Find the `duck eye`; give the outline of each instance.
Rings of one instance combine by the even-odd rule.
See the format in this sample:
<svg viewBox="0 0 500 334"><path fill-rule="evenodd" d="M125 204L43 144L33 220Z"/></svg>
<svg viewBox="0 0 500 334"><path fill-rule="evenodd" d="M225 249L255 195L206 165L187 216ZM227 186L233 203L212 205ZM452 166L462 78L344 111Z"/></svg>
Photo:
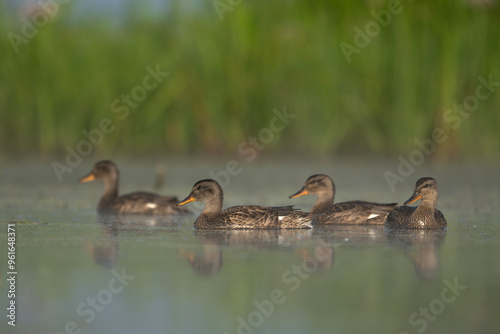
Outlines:
<svg viewBox="0 0 500 334"><path fill-rule="evenodd" d="M200 185L195 189L200 190L204 188L204 187Z"/></svg>

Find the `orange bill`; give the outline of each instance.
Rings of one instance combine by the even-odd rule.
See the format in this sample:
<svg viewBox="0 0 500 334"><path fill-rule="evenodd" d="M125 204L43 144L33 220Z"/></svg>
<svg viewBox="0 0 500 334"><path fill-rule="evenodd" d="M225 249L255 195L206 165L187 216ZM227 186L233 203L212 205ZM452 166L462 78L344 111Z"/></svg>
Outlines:
<svg viewBox="0 0 500 334"><path fill-rule="evenodd" d="M298 257L302 259L306 259L308 256L308 252L306 248L299 248L301 249L296 249L294 252Z"/></svg>
<svg viewBox="0 0 500 334"><path fill-rule="evenodd" d="M176 204L178 205L177 206L183 205L191 202L196 201L196 199L190 195L188 197L181 202Z"/></svg>
<svg viewBox="0 0 500 334"><path fill-rule="evenodd" d="M178 252L180 257L186 259L191 263L194 261L195 257L194 253L190 251L187 251L183 249L179 249Z"/></svg>
<svg viewBox="0 0 500 334"><path fill-rule="evenodd" d="M288 197L290 198L290 199L299 197L304 195L308 195L310 193L304 188L303 188L296 193Z"/></svg>
<svg viewBox="0 0 500 334"><path fill-rule="evenodd" d="M411 198L407 200L404 204L405 205L411 204L415 202L420 199L421 199L421 196L419 195L415 192L411 197Z"/></svg>
<svg viewBox="0 0 500 334"><path fill-rule="evenodd" d="M90 174L80 179L79 182L81 183L93 181L95 180L95 178L94 174L90 173Z"/></svg>

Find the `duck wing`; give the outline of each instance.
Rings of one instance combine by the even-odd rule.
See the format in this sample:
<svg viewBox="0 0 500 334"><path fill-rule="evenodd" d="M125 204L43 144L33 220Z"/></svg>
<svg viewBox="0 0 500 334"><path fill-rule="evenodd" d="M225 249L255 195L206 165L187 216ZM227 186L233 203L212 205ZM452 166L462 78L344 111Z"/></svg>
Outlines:
<svg viewBox="0 0 500 334"><path fill-rule="evenodd" d="M178 199L176 196L161 196L155 193L138 191L140 192L135 192L124 195L119 198L126 198L127 200L140 201L148 201L156 203L177 203Z"/></svg>
<svg viewBox="0 0 500 334"><path fill-rule="evenodd" d="M251 229L267 229L278 228L279 226L278 210L273 209L272 207L269 207L250 205L244 206L235 206L228 208L222 212L221 220L225 226L232 228Z"/></svg>
<svg viewBox="0 0 500 334"><path fill-rule="evenodd" d="M423 215L417 215L417 217L412 216L415 211L418 207L405 206L401 206L396 208L387 216L385 226L389 228L398 229L425 229L444 228L447 226L447 222L442 212L436 209L434 211L434 220L430 217ZM430 210L428 214L432 214ZM420 210L420 214L423 212Z"/></svg>
<svg viewBox="0 0 500 334"><path fill-rule="evenodd" d="M435 209L434 215L435 217L436 222L438 226L439 227L443 227L443 228L447 226L447 222L443 214L440 210Z"/></svg>
<svg viewBox="0 0 500 334"><path fill-rule="evenodd" d="M293 210L279 216L280 224L280 228L285 229L308 229L313 227L313 221L319 216L317 215L306 212L302 212L297 210Z"/></svg>
<svg viewBox="0 0 500 334"><path fill-rule="evenodd" d="M407 222L410 217L414 211L415 211L416 207L406 206L400 206L396 208L391 212L390 212L386 219L385 226L391 228L404 228L407 226Z"/></svg>
<svg viewBox="0 0 500 334"><path fill-rule="evenodd" d="M113 206L118 213L123 214L149 214L172 215L191 212L185 208L177 207L176 205L178 201L177 197L173 196L161 196L157 194L148 192L135 192L118 197Z"/></svg>
<svg viewBox="0 0 500 334"><path fill-rule="evenodd" d="M398 203L380 203L361 201L350 201L348 202L343 202L332 205L324 212L324 214L316 219L316 223L331 224L355 224L359 225L364 224L384 224L386 217L395 207Z"/></svg>
<svg viewBox="0 0 500 334"><path fill-rule="evenodd" d="M273 207L249 205L243 206L235 206L225 209L219 216L211 218L210 227L213 228L250 229L277 229L300 228L311 228L312 216L308 213L300 212L294 209L293 206ZM209 226L204 221L204 226ZM210 217L207 216L204 220ZM202 226L201 221L199 226Z"/></svg>

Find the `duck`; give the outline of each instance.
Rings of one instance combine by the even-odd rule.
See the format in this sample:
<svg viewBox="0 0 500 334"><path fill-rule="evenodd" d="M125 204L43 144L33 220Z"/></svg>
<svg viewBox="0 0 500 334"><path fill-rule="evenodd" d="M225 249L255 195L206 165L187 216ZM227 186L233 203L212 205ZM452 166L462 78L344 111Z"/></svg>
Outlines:
<svg viewBox="0 0 500 334"><path fill-rule="evenodd" d="M135 214L158 215L172 215L189 214L191 210L177 207L178 198L175 196L161 196L157 194L148 192L135 192L118 197L119 172L116 164L109 160L104 160L96 163L90 173L78 181L82 183L98 180L102 180L104 184L104 192L98 204L97 211L100 214Z"/></svg>
<svg viewBox="0 0 500 334"><path fill-rule="evenodd" d="M267 206L247 205L233 206L223 210L223 192L222 188L218 182L212 179L204 179L195 183L189 195L182 201L176 204L180 206L195 201L199 201L205 204L204 208L195 221L194 225L195 229L297 229L312 228L312 221L313 217L308 213L298 211L291 206L271 207Z"/></svg>
<svg viewBox="0 0 500 334"><path fill-rule="evenodd" d="M386 218L385 226L394 229L442 229L447 227L447 222L442 212L435 208L439 197L439 191L437 181L431 177L424 177L419 179L416 183L414 191L411 197L404 204L404 206L400 206L394 209ZM418 207L406 206L412 204L420 199L421 201Z"/></svg>
<svg viewBox="0 0 500 334"><path fill-rule="evenodd" d="M300 190L289 197L291 199L310 194L317 195L317 200L315 204L311 209L310 213L317 216L314 221L315 225L337 224L352 225L384 225L386 216L396 207L397 203L377 203L358 200L338 203L334 204L334 200L336 187L331 177L324 174L316 174L311 176L306 180L305 184Z"/></svg>

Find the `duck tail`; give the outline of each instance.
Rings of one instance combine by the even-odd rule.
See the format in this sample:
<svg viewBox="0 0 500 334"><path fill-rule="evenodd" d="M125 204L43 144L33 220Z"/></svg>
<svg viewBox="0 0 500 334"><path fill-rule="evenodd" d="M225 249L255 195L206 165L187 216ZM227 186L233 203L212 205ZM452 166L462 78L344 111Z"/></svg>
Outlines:
<svg viewBox="0 0 500 334"><path fill-rule="evenodd" d="M397 205L397 203L377 203L371 206L371 214L375 216L386 217L389 213L393 211Z"/></svg>

